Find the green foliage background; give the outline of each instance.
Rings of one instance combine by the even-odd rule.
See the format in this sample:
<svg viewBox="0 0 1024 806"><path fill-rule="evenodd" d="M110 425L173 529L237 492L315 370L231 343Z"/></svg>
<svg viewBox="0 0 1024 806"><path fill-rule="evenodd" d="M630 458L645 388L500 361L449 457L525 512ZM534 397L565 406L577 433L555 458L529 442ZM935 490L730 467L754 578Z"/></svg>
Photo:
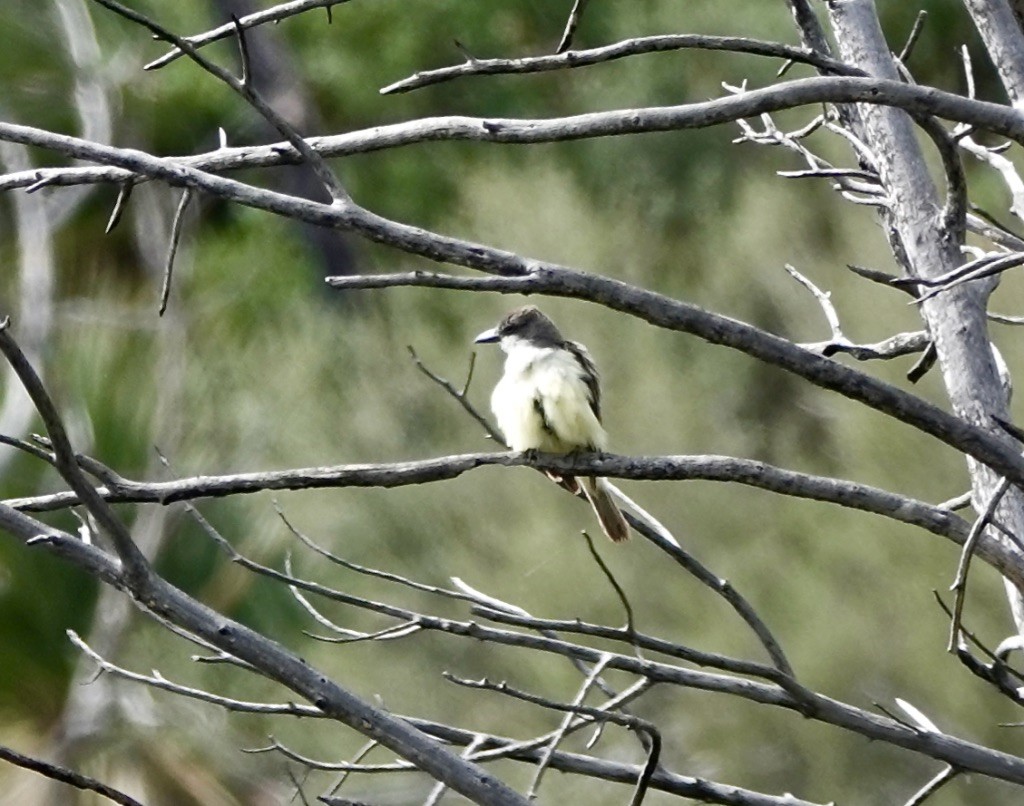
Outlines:
<svg viewBox="0 0 1024 806"><path fill-rule="evenodd" d="M127 477L164 477L152 449L157 443L179 475L416 458L490 449L478 426L411 365L407 344L435 371L458 382L465 374L474 336L520 300L429 289L331 294L303 229L253 211L204 199L185 230L168 318L156 317L159 277L147 270L127 219L110 237L101 233L117 191L101 187L58 237L59 301L47 375L84 448ZM871 342L921 325L901 295L850 276L848 261L893 271L891 257L872 211L843 202L824 185L781 180L774 171L802 167L790 153L731 143L738 129L726 128L525 148L482 144L431 144L338 160L334 167L359 203L400 220L640 284L803 341L828 336L818 305L782 271L787 261L830 291L851 339ZM1021 754L1024 738L996 724L1021 718L944 653L946 622L931 597L952 579L958 552L937 538L879 519L720 484L623 484L707 564L745 593L776 630L805 684L865 708L907 698L949 732ZM340 4L330 26L321 11L264 30L294 57L328 134L440 114L545 117L622 107L677 104L721 95L720 82L766 85L779 65L750 57L696 52L653 55L560 74L468 79L392 98L376 91L411 72L461 60L453 38L477 57L542 53L554 48L570 4L525 0L413 3L385 0ZM855 479L932 501L948 500L968 487L962 458L923 436L740 355L579 302L540 300L565 333L588 344L605 376L606 421L615 451L630 454L719 453L757 458L801 470ZM528 471L491 468L424 489L319 491L275 497L298 527L350 560L444 586L452 576L541 616L621 623L619 602L588 555L578 530L595 528L587 509ZM340 682L394 710L520 736L553 728L558 717L443 683L440 671L503 680L554 698L571 699L581 681L566 662L429 634L387 643L324 645L302 635L317 629L287 591L232 568L189 519L173 515L168 522L158 566L174 583L297 650ZM939 765L785 714L697 692L661 689L647 695L636 711L659 722L666 735L665 764L679 772L813 800L874 804L903 802ZM363 743L345 728L237 716L135 687L119 687L121 709L81 759L81 769L143 794L148 803L259 803L289 797L285 765L278 757L241 754L238 748L265 745L267 734L319 759L342 760ZM77 658L64 629L89 632L97 585L38 553L2 540L0 554L0 743L44 754L64 704ZM261 139L255 115L224 88L183 60L152 74L138 68L164 50L141 32L93 6L106 73L116 83L115 144L173 155L210 150L223 126L232 145ZM630 595L639 628L697 647L759 658L759 648L728 609L642 542L598 548ZM50 5L18 0L0 6L2 118L75 134L71 66L56 42ZM578 36L582 47L653 33L706 32L796 41L784 3L636 0L593 5ZM352 592L468 618L466 610L325 565L295 544L263 494L199 507L233 544L261 561L279 566L290 552L302 573ZM137 617L116 659L123 665L245 698L283 701L285 693L240 671L190 662L193 647ZM919 81L957 90L963 83L954 49L966 41L974 50L982 96L1002 100L967 19L953 0L936 0L911 65ZM1011 628L997 575L976 566L967 617L994 644ZM381 803L420 803L430 785L422 776L353 780L345 791ZM550 775L542 802L623 803L625 788ZM181 33L218 23L207 2L133 3ZM58 481L37 463L19 457L0 483L4 497L54 489ZM1009 787L962 779L934 798L935 805L1014 802ZM362 271L391 271L429 265L383 248L354 242ZM496 351L479 355L471 397L483 410L501 364ZM1007 206L997 179L970 166L973 197L996 212ZM898 50L918 7L882 2L889 39ZM31 777L0 766L0 787L30 803L44 801ZM0 266L14 266L18 249L7 199L0 220ZM635 741L610 729L600 747L610 758L639 760ZM172 211L176 196L165 188L141 186L132 203ZM387 626L360 612L325 609L340 622L363 630ZM912 358L867 368L902 387ZM1015 314L1020 281L1008 276L993 304ZM1012 370L1022 359L1011 331L994 333ZM916 391L944 404L941 382L933 372ZM814 147L844 162L844 145L818 135ZM530 771L507 763L495 769L520 786ZM233 65L234 47L226 44L208 51ZM778 119L793 125L815 113L806 109ZM250 173L253 183L276 182L276 173ZM9 272L2 273L0 295L14 293ZM40 166L58 158L33 151Z"/></svg>

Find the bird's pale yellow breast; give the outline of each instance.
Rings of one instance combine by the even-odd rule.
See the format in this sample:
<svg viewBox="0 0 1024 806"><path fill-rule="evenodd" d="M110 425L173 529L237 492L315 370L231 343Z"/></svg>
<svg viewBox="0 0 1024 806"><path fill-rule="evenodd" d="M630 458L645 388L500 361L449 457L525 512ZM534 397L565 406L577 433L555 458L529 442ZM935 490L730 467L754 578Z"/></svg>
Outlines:
<svg viewBox="0 0 1024 806"><path fill-rule="evenodd" d="M583 375L583 367L570 352L560 349L520 345L507 358L504 374L492 393L491 405L505 438L513 450L535 449L544 452L564 453L577 449L603 450L606 444L606 434L591 406L589 389Z"/></svg>

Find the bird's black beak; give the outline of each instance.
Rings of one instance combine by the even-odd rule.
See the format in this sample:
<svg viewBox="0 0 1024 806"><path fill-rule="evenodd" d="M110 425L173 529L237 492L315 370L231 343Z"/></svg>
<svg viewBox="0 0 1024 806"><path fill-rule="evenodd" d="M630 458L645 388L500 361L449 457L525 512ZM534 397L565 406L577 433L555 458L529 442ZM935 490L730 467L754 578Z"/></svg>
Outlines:
<svg viewBox="0 0 1024 806"><path fill-rule="evenodd" d="M500 336L497 328L492 328L481 333L474 339L474 343L492 343L500 340Z"/></svg>

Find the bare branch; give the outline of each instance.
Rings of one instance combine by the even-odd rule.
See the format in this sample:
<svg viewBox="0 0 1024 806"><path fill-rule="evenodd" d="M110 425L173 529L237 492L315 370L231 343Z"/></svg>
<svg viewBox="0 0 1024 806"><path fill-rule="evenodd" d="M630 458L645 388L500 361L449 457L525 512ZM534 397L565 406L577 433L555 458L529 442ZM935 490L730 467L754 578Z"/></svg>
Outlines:
<svg viewBox="0 0 1024 806"><path fill-rule="evenodd" d="M497 623L509 624L548 632L578 634L624 642L640 648L683 660L701 666L759 678L781 684L785 676L771 666L698 650L652 636L623 629L591 624L578 619L565 620L536 618L528 614L511 612L500 609L492 609L486 606L473 607L473 614Z"/></svg>
<svg viewBox="0 0 1024 806"><path fill-rule="evenodd" d="M0 444L5 444L15 448L43 461L52 466L55 466L55 460L53 454L41 448L36 445L21 439L5 435L0 434Z"/></svg>
<svg viewBox="0 0 1024 806"><path fill-rule="evenodd" d="M596 719L614 723L645 734L651 743L647 761L638 779L631 806L639 806L646 792L653 774L658 765L662 744L660 732L654 724L633 716L586 706L576 703L570 705L534 695L511 687L505 683L493 684L486 680L472 681L445 672L443 677L459 685L493 691L543 707L576 715L583 715Z"/></svg>
<svg viewBox="0 0 1024 806"><path fill-rule="evenodd" d="M586 543L589 552L614 590L625 611L626 619L626 631L628 635L634 635L636 631L633 610L625 591L615 578L611 570L598 553L587 531L580 532Z"/></svg>
<svg viewBox="0 0 1024 806"><path fill-rule="evenodd" d="M0 759L38 773L54 780L59 781L84 791L93 791L107 799L122 806L143 806L140 802L120 791L95 779L68 769L64 767L24 755L4 746L0 746Z"/></svg>
<svg viewBox="0 0 1024 806"><path fill-rule="evenodd" d="M241 80L201 55L190 42L165 28L144 15L113 0L92 0L109 10L151 31L157 38L171 43L202 68L225 84L239 95L287 140L311 168L321 182L335 204L342 205L351 200L343 186L323 159L296 131L286 120L264 101L247 80L246 72ZM232 25L239 38L239 46L244 58L247 54L244 37L244 27L236 20Z"/></svg>
<svg viewBox="0 0 1024 806"><path fill-rule="evenodd" d="M964 0L964 4L970 13L1001 79L1010 101L1017 110L1024 108L1024 35L1008 3L1004 0Z"/></svg>
<svg viewBox="0 0 1024 806"><path fill-rule="evenodd" d="M567 710L564 718L545 749L527 793L527 799L535 799L545 771L549 767L551 759L558 747L565 737L576 716L580 712ZM610 657L605 655L596 663L592 667L590 672L582 684L572 705L577 706L582 705L596 680L603 671Z"/></svg>
<svg viewBox="0 0 1024 806"><path fill-rule="evenodd" d="M1019 175L1015 166L1008 158L1004 157L992 149L982 146L969 136L965 136L958 139L959 146L999 172L1011 195L1010 212L1019 219L1024 219L1024 182Z"/></svg>
<svg viewBox="0 0 1024 806"><path fill-rule="evenodd" d="M784 687L718 674L697 671L616 653L603 653L591 647L556 639L491 628L475 623L431 616L394 605L373 601L277 571L245 558L239 558L238 562L250 570L328 599L405 621L415 621L421 628L505 645L531 649L595 663L605 654L611 655L606 666L642 676L652 683L664 682L685 687L730 694L747 700L794 710L806 717L830 723L875 739L903 747L998 778L1024 783L1024 760L946 735L922 734L892 720L881 720L876 716L794 685Z"/></svg>
<svg viewBox="0 0 1024 806"><path fill-rule="evenodd" d="M241 624L211 610L158 577L149 579L144 605L148 613L184 628L227 654L240 659L301 696L330 718L346 724L404 757L413 759L416 766L450 785L455 791L486 803L524 806L525 800L499 780L474 764L458 758L406 722L359 699L302 659ZM32 544L47 548L100 578L120 588L125 588L125 579L109 557L69 535L0 504L0 528ZM279 575L283 582L289 578Z"/></svg>
<svg viewBox="0 0 1024 806"><path fill-rule="evenodd" d="M464 76L526 74L589 66L632 56L685 49L695 49L736 52L775 58L781 58L818 67L827 74L863 76L863 72L844 63L813 51L780 43L749 38L690 34L678 34L632 38L596 48L566 52L562 47L553 55L504 59L471 59L461 64L417 73L381 89L380 94L397 94L448 81Z"/></svg>
<svg viewBox="0 0 1024 806"><path fill-rule="evenodd" d="M831 331L833 342L848 342L843 334L837 313L831 302L830 294L824 292L811 281L799 272L791 264L786 264L784 268L790 275L814 295L822 309Z"/></svg>
<svg viewBox="0 0 1024 806"><path fill-rule="evenodd" d="M9 332L9 319L0 323L0 349L24 386L46 426L53 448L55 467L98 523L106 536L110 538L124 567L128 584L142 587L151 577L148 563L124 525L113 512L108 504L82 473L60 416L41 380Z"/></svg>
<svg viewBox="0 0 1024 806"><path fill-rule="evenodd" d="M946 767L932 779L928 782L906 802L905 806L919 806L925 802L928 798L959 775L960 771L952 765Z"/></svg>
<svg viewBox="0 0 1024 806"><path fill-rule="evenodd" d="M461 390L456 389L451 382L430 370L419 357L412 346L407 346L411 359L419 371L440 386L454 398L473 419L483 427L487 435L499 445L505 445L503 437L493 425L469 402L468 391L474 368L476 353L471 353L468 367L466 380Z"/></svg>
<svg viewBox="0 0 1024 806"><path fill-rule="evenodd" d="M897 58L901 64L906 64L923 30L928 15L927 11L922 9L918 13L907 39Z"/></svg>
<svg viewBox="0 0 1024 806"><path fill-rule="evenodd" d="M968 282L994 276L1013 268L1024 265L1024 252L1019 252L1006 255L988 255L981 259L973 261L943 275L919 282L919 284L935 286L914 301L919 304L931 299L939 294Z"/></svg>
<svg viewBox="0 0 1024 806"><path fill-rule="evenodd" d="M777 797L703 779L679 775L660 768L655 771L650 784L651 788L704 802L727 804L731 806L814 806L789 794ZM553 769L628 784L635 783L642 770L638 766L621 764L558 750L552 756L549 766ZM484 746L496 748L506 754L501 756L532 764L538 763L543 751L536 745L525 746L513 739L488 734ZM421 730L450 743L465 746L475 741L480 733L425 720L409 718ZM478 758L484 753L477 752Z"/></svg>
<svg viewBox="0 0 1024 806"><path fill-rule="evenodd" d="M67 636L74 645L96 664L100 671L128 681L145 685L191 699L220 706L227 710L246 713L272 714L321 719L329 718L323 711L312 706L290 703L265 703L239 700L218 695L208 691L175 683L156 673L149 675L132 672L107 660L94 650L72 630L67 630Z"/></svg>
<svg viewBox="0 0 1024 806"><path fill-rule="evenodd" d="M350 763L357 764L378 746L376 741L371 740L362 746L358 752L350 759ZM350 771L342 771L336 782L327 791L321 800L337 793L337 792L350 775Z"/></svg>
<svg viewBox="0 0 1024 806"><path fill-rule="evenodd" d="M135 183L135 178L127 178L120 186L116 200L107 224L105 228L105 234L110 234L116 227L120 221L130 199Z"/></svg>
<svg viewBox="0 0 1024 806"><path fill-rule="evenodd" d="M575 0L569 16L562 36L556 50L556 53L562 53L570 49L576 31L580 22L585 9L589 0Z"/></svg>
<svg viewBox="0 0 1024 806"><path fill-rule="evenodd" d="M161 317L165 313L170 292L174 260L178 247L185 211L192 197L192 190L187 188L182 193L180 200L173 219L168 252L165 265L164 278L160 296L160 301L158 313ZM119 193L118 202L122 199Z"/></svg>
<svg viewBox="0 0 1024 806"><path fill-rule="evenodd" d="M417 767L405 761L400 761L392 763L371 765L346 762L328 762L315 759L297 752L284 745L271 736L269 745L265 747L243 749L244 753L255 754L277 752L289 759L297 762L308 768L326 771L335 771L369 773L415 772Z"/></svg>
<svg viewBox="0 0 1024 806"><path fill-rule="evenodd" d="M597 475L638 480L701 480L739 483L797 497L833 503L914 525L962 545L969 532L968 524L949 510L856 482L799 473L752 460L724 456L622 457L606 454L599 458L540 456L531 463L524 456L513 454L473 454L391 464L353 465L219 476L207 476L164 482L140 482L124 479L115 491L100 487L97 492L112 503L169 503L205 497L216 497L269 490L359 486L390 487L450 479L484 465L528 466L560 472ZM7 506L30 512L67 508L81 503L73 492L4 501ZM978 554L1024 586L1024 579L1014 574L1014 556L983 538Z"/></svg>
<svg viewBox="0 0 1024 806"><path fill-rule="evenodd" d="M955 595L948 647L949 652L955 652L957 647L966 592L967 575L976 544L984 530L992 520L1001 501L1010 486L1009 480L1003 478L993 493L980 516L975 522L967 539L964 543L954 582L951 588Z"/></svg>
<svg viewBox="0 0 1024 806"><path fill-rule="evenodd" d="M858 345L852 342L843 334L837 313L831 302L830 294L824 292L787 263L785 268L795 279L811 291L821 306L832 333L832 340L822 342L801 344L804 348L824 356L831 356L837 353L846 353L858 360L889 359L926 350L931 341L926 331L898 334L875 344ZM888 275L882 275L889 281L896 279ZM858 267L855 271L861 273L866 271Z"/></svg>
<svg viewBox="0 0 1024 806"><path fill-rule="evenodd" d="M967 223L969 230L988 239L997 245L1011 251L1024 251L1024 240L1001 223L995 220L976 205L971 205L972 212L968 214Z"/></svg>
<svg viewBox="0 0 1024 806"><path fill-rule="evenodd" d="M313 9L323 8L327 10L329 23L332 7L349 1L347 0L293 0L244 16L238 20L238 25L246 29L269 23L278 23L283 20ZM197 49L212 42L235 36L237 26L232 21L209 31L183 38ZM180 48L176 47L165 55L145 65L144 69L149 70L158 69L186 54Z"/></svg>
<svg viewBox="0 0 1024 806"><path fill-rule="evenodd" d="M824 103L858 103L896 106L918 116L932 115L987 130L1024 143L1024 121L1006 107L926 87L872 78L830 76L800 79L704 102L675 106L619 110L543 120L453 117L429 118L340 135L308 138L309 148L327 158L439 140L459 140L524 144L708 127L794 107ZM175 185L190 183L198 189L218 195L217 190L181 168L216 171L299 163L306 157L291 143L278 143L256 147L223 149L204 155L164 160L26 126L4 123L0 125L0 139L37 146L110 167L104 168L56 168L27 170L0 178L0 190L98 182L121 183L132 177L163 179ZM237 202L252 204L261 197L238 194Z"/></svg>
<svg viewBox="0 0 1024 806"><path fill-rule="evenodd" d="M858 361L877 360L875 359L888 360L925 351L931 343L931 339L927 331L918 331L897 334L881 341L871 344L856 344L846 341L840 342L832 341L801 344L804 348L827 357L840 353L849 355Z"/></svg>

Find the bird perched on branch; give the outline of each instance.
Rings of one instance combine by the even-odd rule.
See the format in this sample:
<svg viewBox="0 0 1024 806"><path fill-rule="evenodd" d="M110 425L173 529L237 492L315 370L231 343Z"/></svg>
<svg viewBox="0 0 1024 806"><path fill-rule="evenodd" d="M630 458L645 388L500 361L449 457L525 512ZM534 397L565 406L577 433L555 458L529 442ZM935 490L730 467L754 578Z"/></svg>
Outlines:
<svg viewBox="0 0 1024 806"><path fill-rule="evenodd" d="M577 451L603 451L608 438L601 422L598 373L585 347L578 343L564 339L552 321L533 305L513 310L495 327L476 336L475 343L498 342L507 356L503 375L492 393L491 408L510 448L514 450L565 454ZM584 479L583 489L596 514L603 531L614 542L628 539L628 526L604 479L590 476ZM552 477L574 493L580 487L573 476Z"/></svg>

